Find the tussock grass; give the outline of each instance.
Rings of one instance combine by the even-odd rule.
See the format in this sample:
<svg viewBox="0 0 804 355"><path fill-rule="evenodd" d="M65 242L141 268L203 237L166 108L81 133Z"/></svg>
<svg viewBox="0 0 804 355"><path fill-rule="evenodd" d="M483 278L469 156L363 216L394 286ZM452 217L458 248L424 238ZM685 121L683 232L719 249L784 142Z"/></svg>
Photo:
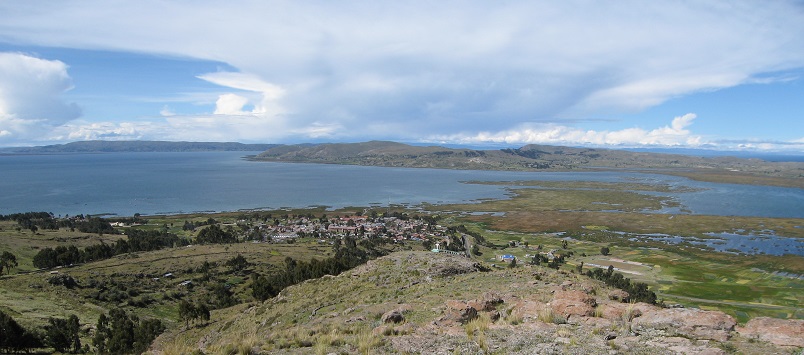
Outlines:
<svg viewBox="0 0 804 355"><path fill-rule="evenodd" d="M556 313L549 307L546 307L538 313L538 320L544 323L562 324L566 324L566 318L560 314Z"/></svg>
<svg viewBox="0 0 804 355"><path fill-rule="evenodd" d="M476 318L465 325L465 331L467 336L470 341L474 341L482 351L487 352L489 350L486 332L492 322L490 316L485 311Z"/></svg>

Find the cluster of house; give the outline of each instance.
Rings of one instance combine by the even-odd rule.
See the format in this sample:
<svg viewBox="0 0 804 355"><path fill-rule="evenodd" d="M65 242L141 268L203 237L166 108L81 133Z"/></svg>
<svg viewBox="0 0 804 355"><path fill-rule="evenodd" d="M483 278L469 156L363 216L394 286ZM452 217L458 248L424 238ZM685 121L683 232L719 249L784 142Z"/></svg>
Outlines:
<svg viewBox="0 0 804 355"><path fill-rule="evenodd" d="M262 223L253 226L259 236L258 240L265 242L280 242L300 237L312 237L320 239L336 238L348 236L359 237L375 237L388 238L398 241L409 240L420 241L447 236L447 227L431 224L423 219L388 217L346 216L324 219L302 217L295 219L289 219L272 224Z"/></svg>

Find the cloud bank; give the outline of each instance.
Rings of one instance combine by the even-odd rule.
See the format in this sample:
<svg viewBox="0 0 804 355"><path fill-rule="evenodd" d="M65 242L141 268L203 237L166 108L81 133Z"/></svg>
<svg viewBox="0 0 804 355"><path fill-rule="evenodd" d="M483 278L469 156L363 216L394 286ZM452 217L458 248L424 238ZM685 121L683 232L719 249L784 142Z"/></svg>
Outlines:
<svg viewBox="0 0 804 355"><path fill-rule="evenodd" d="M643 146L677 146L698 147L703 145L702 137L694 135L687 129L697 116L691 113L673 119L670 125L650 130L635 128L613 131L582 130L565 126L551 125L526 125L515 129L498 132L483 132L476 134L460 134L444 136L434 136L429 139L444 142L456 142L468 144L487 143L532 144L578 144L600 146L624 146L628 147Z"/></svg>
<svg viewBox="0 0 804 355"><path fill-rule="evenodd" d="M172 134L233 140L375 139L513 142L548 142L606 144L701 145L705 139L688 131L694 116L678 116L668 127L585 130L579 127L590 117L638 112L680 96L758 82L775 82L771 73L804 67L804 10L799 2L709 1L705 2L643 1L482 2L426 1L397 2L197 1L157 1L119 2L110 7L105 1L0 2L0 40L35 45L139 52L225 62L240 71L207 73L198 77L222 87L212 110L202 115L165 110L152 124L125 123L143 133L156 124L176 128ZM55 123L77 115L75 109L60 103L45 118ZM4 98L20 108L28 98ZM110 130L87 123L82 129ZM657 125L656 121L632 126ZM51 99L60 90L49 90Z"/></svg>

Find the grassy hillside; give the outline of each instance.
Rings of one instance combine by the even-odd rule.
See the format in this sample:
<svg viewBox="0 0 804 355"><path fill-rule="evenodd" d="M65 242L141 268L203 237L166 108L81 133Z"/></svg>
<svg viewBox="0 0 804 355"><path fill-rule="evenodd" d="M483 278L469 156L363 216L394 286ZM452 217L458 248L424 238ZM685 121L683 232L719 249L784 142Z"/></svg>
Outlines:
<svg viewBox="0 0 804 355"><path fill-rule="evenodd" d="M674 332L640 331L636 315L659 309L646 304L624 303L609 298L615 290L594 280L573 273L529 265L489 270L466 258L428 252L398 252L337 276L308 281L285 290L278 296L263 303L252 303L216 312L209 323L193 325L164 334L155 341L153 352L163 354L183 354L201 351L205 353L280 353L284 354L377 353L477 354L492 353L574 353L597 354L617 352L650 354L733 351L752 353L781 350L767 344L736 337L726 341L700 341L696 335L682 337L674 336ZM581 308L589 305L587 316L579 316L561 304L572 304Z"/></svg>

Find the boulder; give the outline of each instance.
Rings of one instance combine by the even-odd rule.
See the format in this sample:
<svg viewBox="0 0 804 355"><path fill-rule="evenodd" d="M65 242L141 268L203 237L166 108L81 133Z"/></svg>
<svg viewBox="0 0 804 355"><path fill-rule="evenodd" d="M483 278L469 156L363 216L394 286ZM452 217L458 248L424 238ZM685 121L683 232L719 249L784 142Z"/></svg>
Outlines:
<svg viewBox="0 0 804 355"><path fill-rule="evenodd" d="M594 315L594 308L583 302L573 300L559 299L551 302L550 306L555 313L559 314L568 319L571 316L579 316L588 317Z"/></svg>
<svg viewBox="0 0 804 355"><path fill-rule="evenodd" d="M541 312L547 307L545 303L536 301L528 300L520 300L513 304L511 313L520 316L524 320L534 320L538 319Z"/></svg>
<svg viewBox="0 0 804 355"><path fill-rule="evenodd" d="M468 307L464 309L453 313L452 318L461 324L465 324L477 318L478 316L477 310L471 307Z"/></svg>
<svg viewBox="0 0 804 355"><path fill-rule="evenodd" d="M392 310L387 312L382 315L381 319L383 323L400 323L404 321L404 316L401 311L397 310Z"/></svg>
<svg viewBox="0 0 804 355"><path fill-rule="evenodd" d="M663 309L655 311L650 311L633 320L632 325L632 330L638 332L647 331L652 329L694 338L699 339L707 339L719 341L725 341L729 339L730 333L734 328L736 324L735 320L730 316L718 311L707 311L696 309Z"/></svg>
<svg viewBox="0 0 804 355"><path fill-rule="evenodd" d="M571 316L582 316L586 317L594 315L594 308L597 303L595 298L584 292L579 290L571 290L563 291L559 290L554 293L554 297L550 304L550 306L554 312L568 318Z"/></svg>
<svg viewBox="0 0 804 355"><path fill-rule="evenodd" d="M629 302L630 298L630 296L628 292L619 289L615 289L608 293L608 298L611 300L622 302Z"/></svg>
<svg viewBox="0 0 804 355"><path fill-rule="evenodd" d="M404 314L411 311L412 307L408 304L400 304L398 307L383 314L381 318L383 323L402 323L405 319Z"/></svg>
<svg viewBox="0 0 804 355"><path fill-rule="evenodd" d="M595 307L597 303L594 297L582 291L578 290L568 290L566 291L559 291L555 292L553 297L553 301L561 300L565 300L578 302L583 303L591 307Z"/></svg>
<svg viewBox="0 0 804 355"><path fill-rule="evenodd" d="M744 327L737 327L736 329L739 334L745 337L766 341L779 346L789 346L804 347L804 320L800 319L780 319L764 317L758 317L748 321Z"/></svg>
<svg viewBox="0 0 804 355"><path fill-rule="evenodd" d="M635 305L622 303L610 303L598 306L598 312L601 317L610 320L624 320L629 321L642 315L642 311L637 307Z"/></svg>

